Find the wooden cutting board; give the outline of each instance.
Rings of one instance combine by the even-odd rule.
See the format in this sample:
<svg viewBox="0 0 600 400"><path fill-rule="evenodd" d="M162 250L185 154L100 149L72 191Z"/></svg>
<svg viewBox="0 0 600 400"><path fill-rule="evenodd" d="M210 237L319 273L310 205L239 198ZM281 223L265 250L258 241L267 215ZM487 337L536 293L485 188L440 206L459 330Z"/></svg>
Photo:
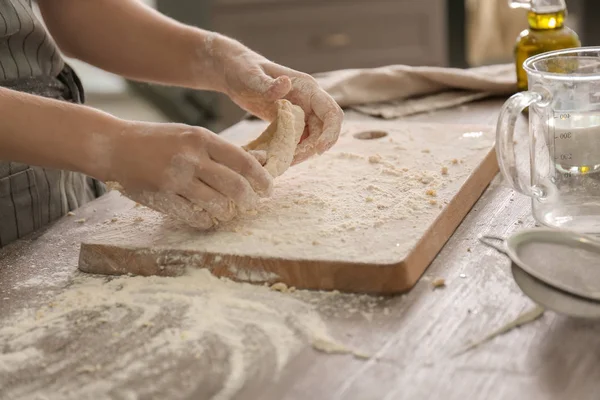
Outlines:
<svg viewBox="0 0 600 400"><path fill-rule="evenodd" d="M245 215L207 232L198 232L142 207L132 207L129 211L104 225L92 239L81 244L79 270L94 273L174 276L184 273L187 268L208 268L213 274L251 283L283 283L296 288L378 293L396 293L411 289L498 171L494 148L494 128L489 126L416 123L394 121L346 122L340 140L329 152L292 168L275 180L275 191L272 197L263 201L255 215Z"/></svg>

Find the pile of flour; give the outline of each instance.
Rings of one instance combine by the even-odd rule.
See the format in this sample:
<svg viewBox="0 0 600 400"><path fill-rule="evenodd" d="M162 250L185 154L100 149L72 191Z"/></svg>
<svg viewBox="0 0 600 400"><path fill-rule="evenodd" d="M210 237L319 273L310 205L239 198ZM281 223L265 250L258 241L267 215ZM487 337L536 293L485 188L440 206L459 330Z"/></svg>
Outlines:
<svg viewBox="0 0 600 400"><path fill-rule="evenodd" d="M349 353L344 346L331 337L314 304L301 300L307 293L295 295L273 291L268 287L237 283L215 277L205 270L195 270L186 275L174 278L160 277L128 277L108 278L78 274L66 289L39 308L25 310L4 323L0 331L0 387L4 398L35 398L40 395L49 399L176 397L196 396L200 398L228 399L251 382L254 376L277 376L292 356L308 343L320 351Z"/></svg>

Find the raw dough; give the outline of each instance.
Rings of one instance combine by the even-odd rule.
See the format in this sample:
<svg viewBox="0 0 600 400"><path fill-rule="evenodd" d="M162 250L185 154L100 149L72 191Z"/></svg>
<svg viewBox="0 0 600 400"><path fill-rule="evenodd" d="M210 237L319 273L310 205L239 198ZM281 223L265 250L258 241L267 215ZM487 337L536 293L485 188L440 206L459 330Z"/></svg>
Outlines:
<svg viewBox="0 0 600 400"><path fill-rule="evenodd" d="M293 160L296 148L302 136L305 125L304 119L305 117L304 112L301 107L294 105L287 100L279 100L276 102L277 110L277 117L266 129L259 137L242 148L253 154L257 159L273 177L277 177L283 174L290 166Z"/></svg>

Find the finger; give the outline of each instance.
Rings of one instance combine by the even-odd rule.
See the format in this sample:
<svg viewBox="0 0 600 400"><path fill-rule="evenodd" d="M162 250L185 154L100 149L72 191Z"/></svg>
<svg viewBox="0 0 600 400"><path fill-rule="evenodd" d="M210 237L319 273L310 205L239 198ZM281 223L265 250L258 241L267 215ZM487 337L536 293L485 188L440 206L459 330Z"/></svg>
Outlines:
<svg viewBox="0 0 600 400"><path fill-rule="evenodd" d="M182 190L180 194L195 205L205 210L211 216L220 221L230 221L235 217L236 211L230 200L225 196L201 181L195 179Z"/></svg>
<svg viewBox="0 0 600 400"><path fill-rule="evenodd" d="M252 76L247 82L248 89L260 95L265 101L274 101L283 98L292 88L292 83L289 77L285 76L280 76L275 79L264 73L261 69L253 74Z"/></svg>
<svg viewBox="0 0 600 400"><path fill-rule="evenodd" d="M315 115L322 121L323 125L321 134L319 135L318 148L319 153L324 152L336 143L340 135L344 113L332 97L327 94L324 90L320 89L311 97L311 107Z"/></svg>
<svg viewBox="0 0 600 400"><path fill-rule="evenodd" d="M313 114L309 116L307 123L306 128L309 134L305 140L304 140L297 146L292 164L295 165L302 162L316 154L318 149L319 143L319 135L310 133L315 132L322 132L323 122L315 115Z"/></svg>
<svg viewBox="0 0 600 400"><path fill-rule="evenodd" d="M218 137L219 140L212 140L208 148L208 151L211 158L218 163L227 167L245 178L256 193L263 197L267 197L271 194L273 184L271 176L253 156L239 147Z"/></svg>
<svg viewBox="0 0 600 400"><path fill-rule="evenodd" d="M277 109L274 102L284 97L289 93L292 88L292 81L286 76L280 76L274 79L267 75L261 69L250 80L246 82L247 86L246 90L248 95L246 99L247 105L251 105L247 110L252 110L253 114L266 121L271 121L275 119L277 115Z"/></svg>
<svg viewBox="0 0 600 400"><path fill-rule="evenodd" d="M211 228L214 224L214 222L210 215L204 210L196 206L188 200L176 194L164 194L166 202L167 200L170 205L170 210L167 214L178 220L183 222L195 228L205 230Z"/></svg>
<svg viewBox="0 0 600 400"><path fill-rule="evenodd" d="M211 162L197 170L197 178L227 198L233 200L238 207L243 211L254 210L259 199L257 194L256 194L247 180L229 168L215 162Z"/></svg>
<svg viewBox="0 0 600 400"><path fill-rule="evenodd" d="M214 224L212 219L207 212L195 206L189 201L174 193L146 192L128 192L124 194L131 199L149 208L162 213L168 216L198 229L210 229Z"/></svg>
<svg viewBox="0 0 600 400"><path fill-rule="evenodd" d="M285 76L280 76L274 80L271 86L266 93L266 98L270 101L274 101L280 99L284 97L289 93L292 88L292 83L289 77Z"/></svg>
<svg viewBox="0 0 600 400"><path fill-rule="evenodd" d="M311 79L303 77L292 77L293 90L285 97L294 104L300 106L307 115L312 113L311 103L311 99L315 91L318 90L318 86Z"/></svg>
<svg viewBox="0 0 600 400"><path fill-rule="evenodd" d="M296 150L294 160L292 166L304 161L316 154L322 154L329 149L336 143L340 133L343 116L343 112L341 117L334 115L330 117L326 112L323 122L316 113L309 116L307 125L309 134L307 138L300 142ZM338 110L334 109L330 111L336 115ZM328 121L330 121L329 127L326 126Z"/></svg>
<svg viewBox="0 0 600 400"><path fill-rule="evenodd" d="M307 125L304 130L303 134L300 139L299 143L302 143L309 135L309 129Z"/></svg>
<svg viewBox="0 0 600 400"><path fill-rule="evenodd" d="M313 156L317 153L316 148L317 148L316 143L316 139L310 140L309 141L309 137L302 145L297 148L295 156L292 165L296 165L305 161Z"/></svg>

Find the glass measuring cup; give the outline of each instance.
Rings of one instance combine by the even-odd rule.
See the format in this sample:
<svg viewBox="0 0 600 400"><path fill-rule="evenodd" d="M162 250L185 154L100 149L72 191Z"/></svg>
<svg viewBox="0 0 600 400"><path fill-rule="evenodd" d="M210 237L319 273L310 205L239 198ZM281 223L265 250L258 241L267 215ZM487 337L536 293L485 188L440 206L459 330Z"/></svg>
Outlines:
<svg viewBox="0 0 600 400"><path fill-rule="evenodd" d="M561 228L583 233L600 234L600 47L585 47L573 49L548 52L527 59L523 65L528 77L528 91L517 93L505 102L499 117L497 127L496 151L501 172L509 184L517 191L532 198L532 212L536 221L548 227ZM515 155L514 137L516 123L523 110L529 107L529 160L522 160Z"/></svg>

